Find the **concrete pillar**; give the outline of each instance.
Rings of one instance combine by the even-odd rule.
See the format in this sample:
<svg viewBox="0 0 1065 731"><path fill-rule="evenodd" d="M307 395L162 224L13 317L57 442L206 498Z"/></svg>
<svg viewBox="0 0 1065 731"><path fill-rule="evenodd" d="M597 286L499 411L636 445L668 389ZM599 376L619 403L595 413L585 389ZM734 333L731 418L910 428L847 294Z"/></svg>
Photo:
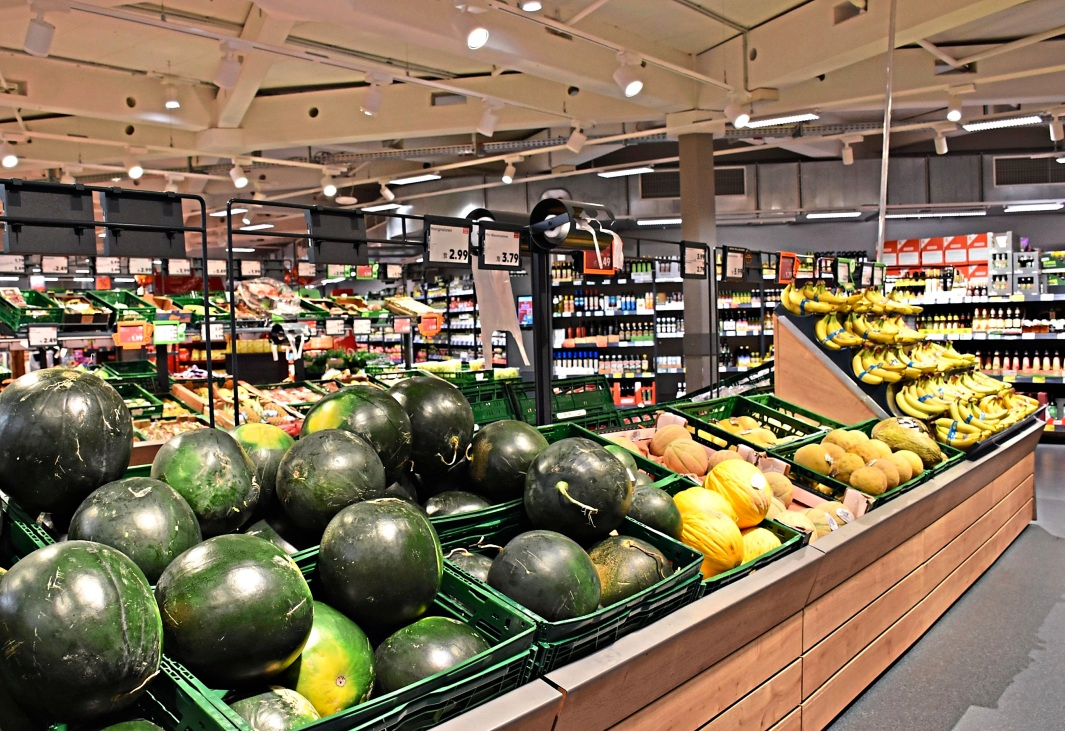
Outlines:
<svg viewBox="0 0 1065 731"><path fill-rule="evenodd" d="M679 142L682 236L684 240L705 243L713 249L716 245L715 177L713 135L708 133L680 135ZM716 303L711 302L710 279L701 280L688 279L683 283L685 336L683 342L686 387L689 392L711 385L717 377L717 354L714 350L711 334L716 326ZM710 277L715 276L712 258L708 263Z"/></svg>

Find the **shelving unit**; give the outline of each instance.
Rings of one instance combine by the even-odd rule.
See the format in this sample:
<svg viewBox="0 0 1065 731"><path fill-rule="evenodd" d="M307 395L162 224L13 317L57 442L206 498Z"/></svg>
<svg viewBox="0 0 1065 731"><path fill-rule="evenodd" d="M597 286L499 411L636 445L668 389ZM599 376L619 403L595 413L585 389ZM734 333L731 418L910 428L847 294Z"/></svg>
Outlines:
<svg viewBox="0 0 1065 731"><path fill-rule="evenodd" d="M447 281L442 276L416 284L411 296L442 312L447 327L438 335L431 337L414 337L415 362L445 360L455 358L468 361L483 357L480 339L481 323L472 280L464 278ZM506 335L492 335L493 350L491 361L493 366L506 366Z"/></svg>
<svg viewBox="0 0 1065 731"><path fill-rule="evenodd" d="M717 306L718 375L742 373L759 366L772 356L773 335L772 312L778 303L781 289L775 282L775 254L755 254L756 262L745 270L744 280L725 280L721 275L720 251L715 253L717 280Z"/></svg>

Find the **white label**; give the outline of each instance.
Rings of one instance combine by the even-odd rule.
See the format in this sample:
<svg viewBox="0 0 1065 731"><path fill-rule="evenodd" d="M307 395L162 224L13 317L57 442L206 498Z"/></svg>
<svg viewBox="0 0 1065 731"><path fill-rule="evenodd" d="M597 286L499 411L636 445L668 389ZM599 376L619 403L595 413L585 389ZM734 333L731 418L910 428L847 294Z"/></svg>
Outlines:
<svg viewBox="0 0 1065 731"><path fill-rule="evenodd" d="M1055 301L1055 295L1053 294L1040 294L1040 301Z"/></svg>
<svg viewBox="0 0 1065 731"><path fill-rule="evenodd" d="M173 276L187 276L191 274L191 262L186 259L172 259L168 261L168 273Z"/></svg>
<svg viewBox="0 0 1065 731"><path fill-rule="evenodd" d="M25 257L21 255L2 255L0 258L0 272L17 273L25 273Z"/></svg>
<svg viewBox="0 0 1065 731"><path fill-rule="evenodd" d="M57 327L31 326L28 329L28 341L29 347L42 347L53 346L58 343L57 331Z"/></svg>
<svg viewBox="0 0 1065 731"><path fill-rule="evenodd" d="M484 249L484 260L486 264L500 266L516 269L521 269L520 244L520 234L515 232L491 230L485 229L483 243Z"/></svg>
<svg viewBox="0 0 1065 731"><path fill-rule="evenodd" d="M154 323L153 336L153 343L158 344L169 344L178 342L180 340L179 333L179 323L162 322Z"/></svg>
<svg viewBox="0 0 1065 731"><path fill-rule="evenodd" d="M209 333L204 333L201 327L201 337L204 339L208 339L208 334L211 341L221 341L225 339L225 324L220 322L210 322Z"/></svg>
<svg viewBox="0 0 1065 731"><path fill-rule="evenodd" d="M1036 340L1036 334L1029 332L1027 333L1021 333L1021 340Z"/></svg>
<svg viewBox="0 0 1065 731"><path fill-rule="evenodd" d="M43 274L66 274L69 270L69 262L67 257L63 256L43 256L41 265Z"/></svg>
<svg viewBox="0 0 1065 731"><path fill-rule="evenodd" d="M348 273L346 265L329 264L327 267L327 276L330 278L347 277Z"/></svg>
<svg viewBox="0 0 1065 731"><path fill-rule="evenodd" d="M226 276L227 272L227 262L224 260L207 260L206 265L206 271L208 276Z"/></svg>
<svg viewBox="0 0 1065 731"><path fill-rule="evenodd" d="M129 273L136 275L148 275L152 274L152 260L148 258L129 258Z"/></svg>
<svg viewBox="0 0 1065 731"><path fill-rule="evenodd" d="M386 264L386 278L391 279L398 279L403 277L403 267L399 264Z"/></svg>
<svg viewBox="0 0 1065 731"><path fill-rule="evenodd" d="M340 336L344 335L346 329L344 320L340 319L327 319L325 322L325 334L331 336Z"/></svg>
<svg viewBox="0 0 1065 731"><path fill-rule="evenodd" d="M96 273L103 275L116 275L121 273L121 265L119 257L96 257Z"/></svg>
<svg viewBox="0 0 1065 731"><path fill-rule="evenodd" d="M428 262L433 263L452 264L469 262L469 246L470 228L468 227L433 224L429 226L428 239Z"/></svg>
<svg viewBox="0 0 1065 731"><path fill-rule="evenodd" d="M701 277L706 276L706 249L691 247L686 247L684 250L685 255L684 264L684 273L690 275L695 275ZM741 255L740 263L742 268L742 257ZM739 276L742 276L742 269Z"/></svg>
<svg viewBox="0 0 1065 731"><path fill-rule="evenodd" d="M977 340L986 340L988 336L987 337L987 333L982 332L972 333L972 339Z"/></svg>
<svg viewBox="0 0 1065 731"><path fill-rule="evenodd" d="M368 319L364 318L354 318L352 323L353 327L352 326L353 333L362 335L371 333L372 322Z"/></svg>
<svg viewBox="0 0 1065 731"><path fill-rule="evenodd" d="M729 251L725 264L725 278L732 279L742 279L744 275L744 256L743 252L737 252Z"/></svg>
<svg viewBox="0 0 1065 731"><path fill-rule="evenodd" d="M241 275L245 277L257 277L262 275L262 262L259 260L240 260L240 267Z"/></svg>
<svg viewBox="0 0 1065 731"><path fill-rule="evenodd" d="M299 277L316 277L316 265L311 262L299 262L297 266L297 273Z"/></svg>

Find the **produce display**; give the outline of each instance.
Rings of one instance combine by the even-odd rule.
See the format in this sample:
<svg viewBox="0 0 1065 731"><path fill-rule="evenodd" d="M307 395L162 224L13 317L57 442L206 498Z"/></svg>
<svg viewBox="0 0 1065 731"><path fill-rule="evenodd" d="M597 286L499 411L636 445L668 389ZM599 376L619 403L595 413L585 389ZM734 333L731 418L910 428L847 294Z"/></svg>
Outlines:
<svg viewBox="0 0 1065 731"><path fill-rule="evenodd" d="M316 402L323 398L322 394L305 386L293 385L269 389L269 394L275 401L285 404L303 404Z"/></svg>
<svg viewBox="0 0 1065 731"><path fill-rule="evenodd" d="M176 435L203 428L205 424L197 419L184 419L179 417L175 419L152 421L138 421L133 423L136 431L134 441L165 441Z"/></svg>

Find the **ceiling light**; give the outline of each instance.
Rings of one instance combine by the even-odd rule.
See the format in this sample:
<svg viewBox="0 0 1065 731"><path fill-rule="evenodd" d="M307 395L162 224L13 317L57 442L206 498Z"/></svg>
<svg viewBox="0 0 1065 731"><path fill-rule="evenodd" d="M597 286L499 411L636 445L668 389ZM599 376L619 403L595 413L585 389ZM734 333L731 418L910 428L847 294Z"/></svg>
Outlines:
<svg viewBox="0 0 1065 731"><path fill-rule="evenodd" d="M442 177L439 174L431 173L417 175L389 180L389 185L405 185L438 180Z"/></svg>
<svg viewBox="0 0 1065 731"><path fill-rule="evenodd" d="M679 225L683 222L681 218L663 218L659 219L638 219L636 222L638 226L668 226Z"/></svg>
<svg viewBox="0 0 1065 731"><path fill-rule="evenodd" d="M501 179L504 184L511 184L516 174L516 167L514 162L508 160Z"/></svg>
<svg viewBox="0 0 1065 731"><path fill-rule="evenodd" d="M18 157L12 145L5 141L0 141L0 164L4 168L10 169L16 167L18 164Z"/></svg>
<svg viewBox="0 0 1065 731"><path fill-rule="evenodd" d="M72 281L76 282L80 282L87 283L85 282L95 283L95 278L93 277L72 277Z"/></svg>
<svg viewBox="0 0 1065 731"><path fill-rule="evenodd" d="M358 202L358 198L350 195L338 195L334 200L334 204L342 206L355 206Z"/></svg>
<svg viewBox="0 0 1065 731"><path fill-rule="evenodd" d="M373 74L367 74L367 80L371 84L369 89L366 93L360 106L360 110L365 116L373 117L377 116L380 112L384 102L384 98L381 86L390 83L390 78Z"/></svg>
<svg viewBox="0 0 1065 731"><path fill-rule="evenodd" d="M960 99L954 94L950 94L948 98L948 103L946 117L947 120L953 122L957 122L961 120L962 116L962 104Z"/></svg>
<svg viewBox="0 0 1065 731"><path fill-rule="evenodd" d="M948 217L980 217L988 215L985 210L972 211L951 211L929 212L907 213L893 213L886 214L885 218L892 219L918 219Z"/></svg>
<svg viewBox="0 0 1065 731"><path fill-rule="evenodd" d="M1049 125L1050 139L1054 142L1062 141L1065 137L1065 127L1061 118L1055 116L1051 118Z"/></svg>
<svg viewBox="0 0 1065 731"><path fill-rule="evenodd" d="M385 203L372 206L368 206L361 209L362 211L371 213L392 210L396 210L402 207L400 204L392 203Z"/></svg>
<svg viewBox="0 0 1065 731"><path fill-rule="evenodd" d="M841 158L842 164L848 166L853 164L854 160L854 153L850 143L844 141L841 152Z"/></svg>
<svg viewBox="0 0 1065 731"><path fill-rule="evenodd" d="M643 90L644 83L639 77L636 70L641 64L640 56L627 52L620 52L616 55L620 65L613 75L613 79L626 98L633 98Z"/></svg>
<svg viewBox="0 0 1065 731"><path fill-rule="evenodd" d="M249 182L248 178L241 166L235 161L234 161L229 173L234 185L238 190L246 187Z"/></svg>
<svg viewBox="0 0 1065 731"><path fill-rule="evenodd" d="M748 128L761 128L773 126L778 126L818 120L820 116L814 113L799 113L801 114L788 115L757 120L748 121L745 126Z"/></svg>
<svg viewBox="0 0 1065 731"><path fill-rule="evenodd" d="M257 249L245 247L233 247L232 250L235 253L254 253Z"/></svg>
<svg viewBox="0 0 1065 731"><path fill-rule="evenodd" d="M169 193L178 193L178 186L176 181L170 176L166 176L166 183L164 187L164 192Z"/></svg>
<svg viewBox="0 0 1065 731"><path fill-rule="evenodd" d="M165 108L169 110L175 110L180 109L181 105L176 88L173 84L167 84L165 87Z"/></svg>
<svg viewBox="0 0 1065 731"><path fill-rule="evenodd" d="M136 277L116 277L112 279L112 282L117 283L136 283L137 281Z"/></svg>
<svg viewBox="0 0 1065 731"><path fill-rule="evenodd" d="M819 219L844 219L857 218L863 215L861 211L841 211L837 212L820 212L806 213L805 217L812 220Z"/></svg>
<svg viewBox="0 0 1065 731"><path fill-rule="evenodd" d="M16 282L20 280L20 276L3 275L5 276L0 276L0 281Z"/></svg>
<svg viewBox="0 0 1065 731"><path fill-rule="evenodd" d="M331 198L337 195L338 189L333 177L326 171L321 181L322 190L324 195Z"/></svg>
<svg viewBox="0 0 1065 731"><path fill-rule="evenodd" d="M250 212L246 212L241 219L241 222L244 226L251 225L253 221L253 214Z"/></svg>
<svg viewBox="0 0 1065 731"><path fill-rule="evenodd" d="M23 49L28 54L39 57L47 57L50 53L55 31L55 26L45 21L43 12L37 11L36 16L29 21L24 41Z"/></svg>
<svg viewBox="0 0 1065 731"><path fill-rule="evenodd" d="M1015 204L1005 206L1004 211L1008 213L1021 212L1036 212L1055 211L1060 210L1065 207L1065 203L1059 202L1051 203Z"/></svg>
<svg viewBox="0 0 1065 731"><path fill-rule="evenodd" d="M396 197L394 193L383 182L379 189L380 196L384 201L389 202L393 201Z"/></svg>
<svg viewBox="0 0 1065 731"><path fill-rule="evenodd" d="M61 172L60 183L66 185L74 185L76 181L74 177L67 169L63 168Z"/></svg>
<svg viewBox="0 0 1065 731"><path fill-rule="evenodd" d="M227 44L223 44L223 57L221 58L213 76L213 81L215 85L221 89L230 90L234 88L238 83L242 67L233 50Z"/></svg>
<svg viewBox="0 0 1065 731"><path fill-rule="evenodd" d="M130 154L127 154L124 159L124 165L127 170L127 173L130 179L135 180L140 179L144 173L144 169L138 160Z"/></svg>
<svg viewBox="0 0 1065 731"><path fill-rule="evenodd" d="M739 129L746 127L750 120L750 115L745 109L735 102L731 102L724 108L724 113L727 118L732 124L734 128Z"/></svg>
<svg viewBox="0 0 1065 731"><path fill-rule="evenodd" d="M936 132L934 140L936 154L943 155L948 153L948 145L947 140L942 132Z"/></svg>
<svg viewBox="0 0 1065 731"><path fill-rule="evenodd" d="M968 132L1023 126L1042 123L1042 118L1037 115L1030 115L1030 116L990 120L978 122L973 122L961 125Z"/></svg>
<svg viewBox="0 0 1065 731"><path fill-rule="evenodd" d="M606 178L613 178L654 172L654 168L647 166L639 166L641 167L636 167L597 172L599 177Z"/></svg>
<svg viewBox="0 0 1065 731"><path fill-rule="evenodd" d="M471 50L478 50L487 44L490 34L486 26L476 17L481 12L476 12L468 6L462 6L454 21L454 26L459 35L465 39L467 47Z"/></svg>
<svg viewBox="0 0 1065 731"><path fill-rule="evenodd" d="M484 100L482 114L476 129L476 132L486 137L492 137L496 129L499 119L499 110L503 107L503 103L493 100Z"/></svg>
<svg viewBox="0 0 1065 731"><path fill-rule="evenodd" d="M230 210L232 215L236 215L246 213L248 209L241 207L235 207ZM225 209L216 211L209 214L209 216L214 217L225 217L228 215L226 210Z"/></svg>
<svg viewBox="0 0 1065 731"><path fill-rule="evenodd" d="M587 141L587 137L581 128L579 122L574 122L574 127L565 145L568 150L575 154L579 154Z"/></svg>
<svg viewBox="0 0 1065 731"><path fill-rule="evenodd" d="M1056 158L1056 162L1060 164L1065 164L1065 155L1063 155Z"/></svg>
<svg viewBox="0 0 1065 731"><path fill-rule="evenodd" d="M538 0L519 0L517 4L520 9L526 12L539 12L542 8L542 3Z"/></svg>
<svg viewBox="0 0 1065 731"><path fill-rule="evenodd" d="M268 223L260 223L240 227L240 230L245 231L252 231L269 229L274 228L274 224Z"/></svg>

